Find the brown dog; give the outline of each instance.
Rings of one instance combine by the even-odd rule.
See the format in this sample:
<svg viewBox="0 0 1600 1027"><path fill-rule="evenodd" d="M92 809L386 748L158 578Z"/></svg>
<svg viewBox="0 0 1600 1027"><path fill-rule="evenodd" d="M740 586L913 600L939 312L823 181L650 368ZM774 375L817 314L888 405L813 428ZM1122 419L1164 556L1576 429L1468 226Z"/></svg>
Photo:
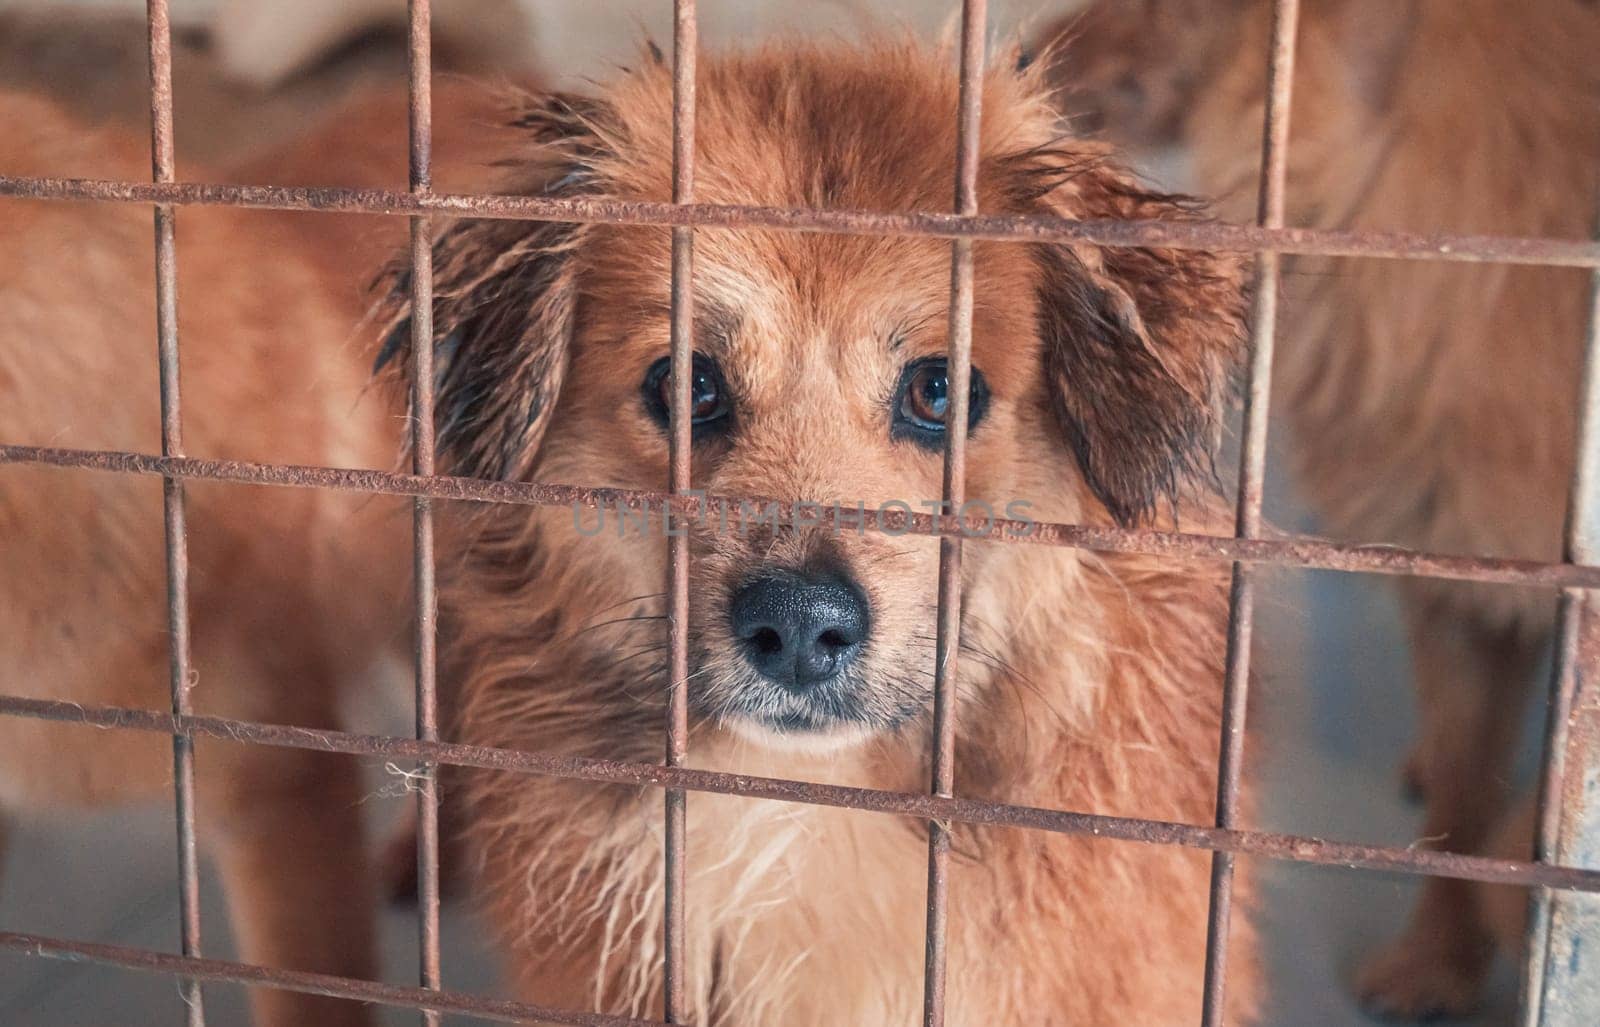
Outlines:
<svg viewBox="0 0 1600 1027"><path fill-rule="evenodd" d="M1000 511L1024 499L1034 520L1145 523L1227 532L1228 517L1200 490L1242 341L1239 261L1213 253L979 243L968 495ZM1225 569L1029 545L971 542L966 551L957 792L965 796L1201 823L1212 820L1226 598ZM842 504L918 503L940 495L950 244L933 240L703 229L695 240L694 483L712 492ZM699 767L909 790L926 788L937 544L928 539L766 521L693 530L690 760ZM464 220L438 238L435 288L441 461L450 474L653 489L668 481L662 385L668 346L668 234L662 229ZM926 845L921 823L866 813L694 793L688 800L688 1015L701 1023L866 1024L911 1022L921 1005ZM457 739L476 744L648 762L660 759L664 718L666 545L660 531L561 509L482 508L453 525L447 682L459 705ZM1208 858L1198 852L958 825L951 885L951 1023L1173 1023L1199 1010ZM898 211L948 210L951 200L957 86L950 54L882 42L865 47L785 45L743 56L702 57L698 91L697 198L703 202ZM539 1002L647 1015L660 1008L660 793L506 774L471 774L466 821L516 989ZM593 98L548 97L519 119L542 148L523 154L502 189L529 195L663 201L671 197L671 72L649 55ZM1098 146L1063 136L1042 75L1005 64L984 78L980 186L984 212L1190 219L1192 208L1139 188ZM1237 925L1232 991L1241 1016L1254 1002L1253 933ZM390 336L402 367L407 328Z"/></svg>
<svg viewBox="0 0 1600 1027"><path fill-rule="evenodd" d="M376 468L393 467L404 423L380 396L363 398L372 360L361 325L371 305L369 284L407 232L401 220L185 208L178 213L179 305L185 447L189 456ZM338 726L340 700L382 654L405 646L410 519L404 501L304 490L251 488L196 482L187 486L196 711L277 723ZM0 439L12 443L160 452L151 214L137 205L5 201L0 215ZM160 710L169 704L161 483L155 479L9 465L0 468L0 642L8 693ZM361 833L359 766L348 758L200 740L197 744L198 828L225 886L240 957L252 962L371 978L377 970L372 944L373 882ZM103 805L168 796L173 772L170 742L158 735L100 730L0 717L0 811ZM405 97L391 92L357 99L291 149L241 169L182 168L190 179L406 187ZM43 99L0 95L0 173L143 179L149 175L148 144L136 137L86 128ZM504 150L486 124L494 107L468 87L440 83L441 187L459 186L478 139ZM253 995L259 1022L287 1026L369 1023L361 1005L261 989Z"/></svg>
<svg viewBox="0 0 1600 1027"><path fill-rule="evenodd" d="M1558 559L1570 475L1585 296L1584 274L1569 270L1306 259L1292 262L1275 404L1289 422L1300 483L1328 529L1340 536L1447 552ZM1594 154L1600 150L1600 8L1574 0L1511 6L1489 0L1386 2L1308 0L1303 6L1291 133L1290 223L1314 227L1584 238L1593 223ZM1204 192L1237 198L1232 217L1247 219L1258 163L1269 15L1267 0L1106 0L1052 32L1060 84L1120 142L1185 144ZM1554 609L1548 594L1408 579L1399 585L1411 637L1423 728L1405 773L1427 802L1426 838L1455 852L1481 850L1505 804L1511 749ZM1463 882L1429 881L1411 930L1363 969L1357 989L1380 1012L1404 1016L1463 1012L1475 1004L1490 955L1481 897ZM1509 849L1529 855L1526 832Z"/></svg>

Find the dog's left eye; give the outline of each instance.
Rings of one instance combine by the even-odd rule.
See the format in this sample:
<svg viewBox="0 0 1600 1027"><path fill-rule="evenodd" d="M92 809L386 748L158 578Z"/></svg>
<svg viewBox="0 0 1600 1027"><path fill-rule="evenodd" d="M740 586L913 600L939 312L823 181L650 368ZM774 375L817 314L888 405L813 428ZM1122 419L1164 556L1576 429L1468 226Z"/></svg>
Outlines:
<svg viewBox="0 0 1600 1027"><path fill-rule="evenodd" d="M906 438L932 448L941 447L948 416L950 396L947 360L941 356L917 361L907 366L902 375L894 403L893 435L897 438ZM974 367L971 371L967 429L971 432L981 420L986 410L988 395L987 386L980 371Z"/></svg>
<svg viewBox="0 0 1600 1027"><path fill-rule="evenodd" d="M729 413L725 384L717 362L696 352L693 357L689 402L692 430L697 437L708 431L715 431L725 424ZM646 406L654 419L664 428L670 425L671 377L671 356L659 358L648 370L641 389Z"/></svg>

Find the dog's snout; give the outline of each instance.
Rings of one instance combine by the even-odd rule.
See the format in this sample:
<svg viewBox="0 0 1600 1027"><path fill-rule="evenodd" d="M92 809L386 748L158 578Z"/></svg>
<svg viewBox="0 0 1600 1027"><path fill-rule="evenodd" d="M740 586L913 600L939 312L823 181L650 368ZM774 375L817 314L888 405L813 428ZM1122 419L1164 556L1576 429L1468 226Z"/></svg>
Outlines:
<svg viewBox="0 0 1600 1027"><path fill-rule="evenodd" d="M860 651L869 629L869 616L866 598L854 583L840 577L812 578L785 572L768 574L741 587L732 598L730 613L733 633L750 664L766 678L783 686L802 688L827 681L842 673Z"/></svg>

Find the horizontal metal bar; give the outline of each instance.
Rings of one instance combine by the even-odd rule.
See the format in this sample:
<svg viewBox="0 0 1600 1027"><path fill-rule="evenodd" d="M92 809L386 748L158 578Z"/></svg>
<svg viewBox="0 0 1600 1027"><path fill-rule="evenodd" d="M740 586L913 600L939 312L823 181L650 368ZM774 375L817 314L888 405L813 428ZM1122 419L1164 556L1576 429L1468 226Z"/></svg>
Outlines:
<svg viewBox="0 0 1600 1027"><path fill-rule="evenodd" d="M974 799L842 786L667 766L519 751L191 715L180 717L164 712L0 695L0 714L100 727L208 737L234 742L417 761L611 784L678 789L981 825L1012 827L1078 836L1237 853L1293 862L1600 893L1600 870L1497 859L1425 849L1363 845L1304 836L1038 808Z"/></svg>
<svg viewBox="0 0 1600 1027"><path fill-rule="evenodd" d="M180 977L188 980L258 986L413 1010L468 1015L491 1021L525 1024L559 1024L577 1027L663 1027L662 1022L553 1008L456 992L398 986L363 980L212 959L193 958L144 949L13 932L0 932L0 950L36 957Z"/></svg>
<svg viewBox="0 0 1600 1027"><path fill-rule="evenodd" d="M962 517L866 509L858 520L856 507L844 507L842 529L970 538L999 542L1064 546L1102 552L1140 554L1173 558L1235 561L1307 569L1476 581L1533 587L1600 588L1600 566L1428 553L1388 545L1341 543L1297 536L1280 539L1252 539L999 518ZM121 451L85 450L0 444L0 464L26 464L270 486L312 488L488 503L660 512L672 509L675 525L683 518L733 523L743 509L757 508L787 524L806 513L806 505L757 497L673 496L665 492L527 482L505 482L445 476L426 477L370 470L164 457Z"/></svg>
<svg viewBox="0 0 1600 1027"><path fill-rule="evenodd" d="M1495 236L1336 231L1242 226L1213 222L1178 222L1155 220L1068 220L1048 216L972 215L818 210L747 206L547 198L509 195L415 194L386 190L193 183L142 183L99 180L0 176L0 197L150 203L390 215L436 214L459 217L639 225L761 229L867 235L918 236L1024 242L1079 242L1111 247L1150 247L1547 266L1600 267L1600 244L1594 241Z"/></svg>

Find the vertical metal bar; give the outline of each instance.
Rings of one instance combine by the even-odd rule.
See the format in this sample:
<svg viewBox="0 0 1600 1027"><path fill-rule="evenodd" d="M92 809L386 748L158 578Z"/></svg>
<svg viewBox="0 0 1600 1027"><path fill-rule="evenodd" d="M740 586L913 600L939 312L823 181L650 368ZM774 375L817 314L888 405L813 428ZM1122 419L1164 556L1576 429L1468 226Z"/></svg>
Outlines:
<svg viewBox="0 0 1600 1027"><path fill-rule="evenodd" d="M1595 660L1596 611L1581 589L1561 590L1555 656L1537 800L1534 853L1536 861L1588 865L1600 860L1600 711L1592 694L1600 669ZM1527 949L1523 975L1523 1023L1529 1027L1600 1022L1600 988L1593 984L1599 973L1582 954L1580 931L1592 941L1600 936L1600 904L1591 896L1558 895L1546 887L1531 890ZM1590 305L1580 385L1578 435L1564 538L1564 560L1573 563L1589 563L1600 553L1600 383L1600 269L1591 275ZM1600 239L1600 194L1597 190L1595 236ZM1578 697L1585 690L1591 695L1580 708ZM1581 777L1569 782L1573 768Z"/></svg>
<svg viewBox="0 0 1600 1027"><path fill-rule="evenodd" d="M1241 538L1259 538L1280 271L1279 254L1258 252L1254 269L1251 343L1236 513L1236 535ZM1256 569L1235 561L1232 570L1215 821L1218 827L1233 828L1237 822L1249 689ZM1273 8L1257 225L1273 229L1284 227L1289 127L1299 6L1298 0L1275 0ZM1233 853L1213 853L1202 1013L1203 1027L1220 1027L1224 1019L1228 942L1235 864Z"/></svg>
<svg viewBox="0 0 1600 1027"><path fill-rule="evenodd" d="M154 231L162 455L181 456L183 452L178 328L174 209L168 205L155 206ZM175 715L190 714L192 681L188 595L188 560L184 485L178 478L163 478L164 528L168 598L169 659L171 704ZM199 889L195 819L195 786L193 741L185 735L173 735L174 793L177 827L181 953L192 958L201 956ZM170 19L166 0L148 0L147 11L153 181L168 184L176 180L174 139ZM197 980L183 979L181 987L189 1027L204 1027L203 995Z"/></svg>
<svg viewBox="0 0 1600 1027"><path fill-rule="evenodd" d="M942 496L944 514L959 514L965 499L965 467L974 295L974 258L972 238L953 240L947 367L949 398ZM955 694L961 618L962 542L958 536L940 539L931 793L947 797L953 794L956 727ZM978 211L977 183L980 153L980 126L987 20L987 0L965 0L962 13L954 203L956 214L973 215ZM928 1027L944 1024L948 953L948 879L951 842L949 824L929 821L923 1022Z"/></svg>
<svg viewBox="0 0 1600 1027"><path fill-rule="evenodd" d="M424 215L411 218L411 444L414 474L428 476L435 472L433 386L433 270L430 221ZM432 499L414 498L414 583L415 619L414 660L416 737L427 742L439 739L436 670L437 598ZM441 986L438 788L438 764L426 761L417 768L417 821L419 980L422 987L437 991ZM427 194L431 188L431 14L429 0L408 0L409 186L412 194ZM438 1012L424 1010L421 1021L430 1027L441 1023Z"/></svg>
<svg viewBox="0 0 1600 1027"><path fill-rule="evenodd" d="M672 233L670 451L670 491L685 494L691 486L691 427L690 396L693 344L693 229L675 226ZM686 796L681 789L668 789L664 801L664 1019L671 1023L684 1023L689 1014L685 992ZM669 624L670 678L665 752L667 766L681 766L686 757L687 735L689 540L684 530L669 532ZM674 0L673 169L673 203L693 203L695 156L696 67L698 41L695 0Z"/></svg>

